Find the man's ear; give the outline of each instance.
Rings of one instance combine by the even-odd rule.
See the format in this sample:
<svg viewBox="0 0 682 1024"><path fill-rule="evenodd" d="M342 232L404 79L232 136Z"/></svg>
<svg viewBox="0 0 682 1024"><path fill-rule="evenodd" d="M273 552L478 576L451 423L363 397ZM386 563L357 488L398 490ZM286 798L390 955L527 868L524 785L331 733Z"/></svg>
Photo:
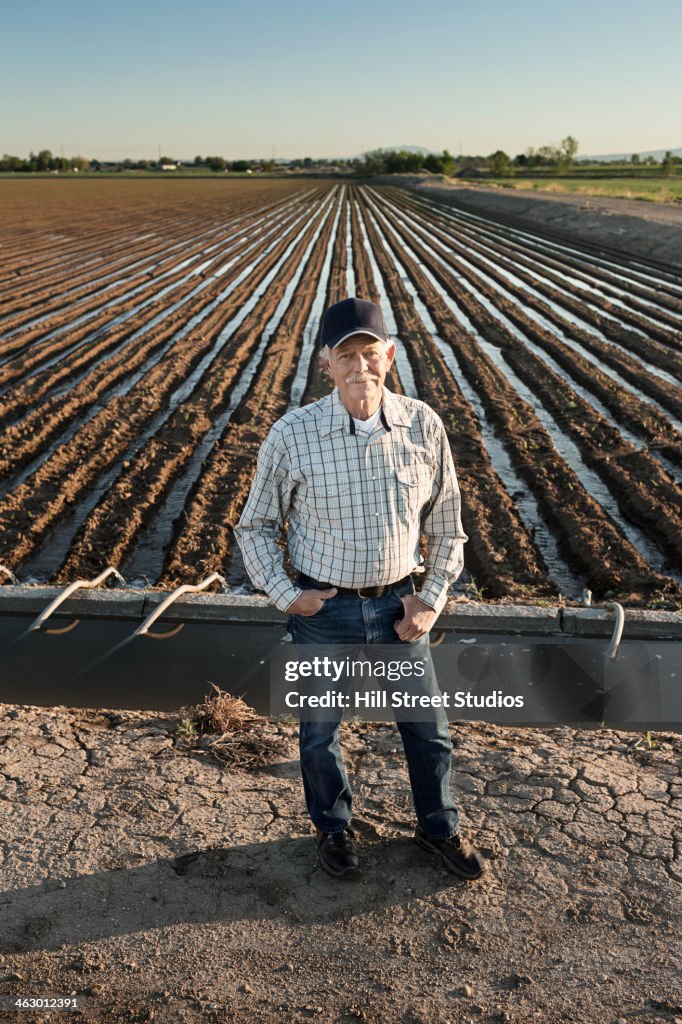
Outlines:
<svg viewBox="0 0 682 1024"><path fill-rule="evenodd" d="M391 369L393 364L396 352L396 348L395 344L392 340L387 348L387 355L388 363L387 372Z"/></svg>
<svg viewBox="0 0 682 1024"><path fill-rule="evenodd" d="M327 377L331 380L332 378L330 363L326 357L320 354L319 361L322 374Z"/></svg>

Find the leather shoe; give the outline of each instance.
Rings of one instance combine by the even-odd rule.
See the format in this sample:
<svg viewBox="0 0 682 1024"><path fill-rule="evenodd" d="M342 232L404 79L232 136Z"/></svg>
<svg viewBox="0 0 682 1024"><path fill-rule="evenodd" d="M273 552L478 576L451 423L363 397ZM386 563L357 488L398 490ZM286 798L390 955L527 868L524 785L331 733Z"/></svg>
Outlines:
<svg viewBox="0 0 682 1024"><path fill-rule="evenodd" d="M326 833L316 829L316 839L320 863L324 871L331 876L337 878L346 878L356 873L359 866L359 860L354 840L355 836L350 827L342 831L333 833Z"/></svg>
<svg viewBox="0 0 682 1024"><path fill-rule="evenodd" d="M433 853L439 853L443 862L449 870L467 880L472 880L481 876L486 869L486 863L478 851L458 834L446 839L439 839L428 835L421 827L417 827L415 834L415 840L420 847Z"/></svg>

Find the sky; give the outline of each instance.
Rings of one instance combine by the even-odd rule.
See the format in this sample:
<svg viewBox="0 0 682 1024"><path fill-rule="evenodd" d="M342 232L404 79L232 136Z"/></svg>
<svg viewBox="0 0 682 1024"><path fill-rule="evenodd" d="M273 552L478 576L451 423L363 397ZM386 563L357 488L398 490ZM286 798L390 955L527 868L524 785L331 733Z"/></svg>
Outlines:
<svg viewBox="0 0 682 1024"><path fill-rule="evenodd" d="M530 147L557 143L569 133L579 140L579 156L682 147L682 76L680 72L681 0L571 0L570 4L539 0L488 0L484 5L467 0L346 0L342 3L306 0L191 0L116 0L115 4L86 0L36 0L5 5L0 43L0 151L21 156L40 149L102 159L173 157L220 155L228 159L270 157L351 157L382 146L418 145L437 151L486 155L501 148L512 156Z"/></svg>

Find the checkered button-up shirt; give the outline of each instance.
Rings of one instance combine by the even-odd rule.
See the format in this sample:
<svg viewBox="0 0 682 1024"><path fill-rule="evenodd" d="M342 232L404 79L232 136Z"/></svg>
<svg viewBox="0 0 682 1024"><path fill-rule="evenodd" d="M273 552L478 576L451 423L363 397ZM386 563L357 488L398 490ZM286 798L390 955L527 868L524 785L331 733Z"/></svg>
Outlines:
<svg viewBox="0 0 682 1024"><path fill-rule="evenodd" d="M360 588L395 583L421 565L420 535L423 531L428 541L428 561L419 598L439 612L445 603L448 585L457 578L463 568L463 545L468 538L462 529L459 490L450 449L441 419L423 402L394 394L384 387L381 426L369 434L357 431L336 389L320 401L292 410L275 423L262 446L251 490L235 532L249 577L257 588L266 592L280 610L286 611L302 592L289 578L283 567L283 552L275 541L288 517L288 549L293 568L318 581L339 587Z"/></svg>

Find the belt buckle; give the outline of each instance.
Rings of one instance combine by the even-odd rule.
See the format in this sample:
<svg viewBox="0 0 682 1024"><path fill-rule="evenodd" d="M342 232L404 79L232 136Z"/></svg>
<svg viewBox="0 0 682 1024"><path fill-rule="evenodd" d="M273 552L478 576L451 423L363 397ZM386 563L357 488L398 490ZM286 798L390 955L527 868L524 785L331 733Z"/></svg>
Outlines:
<svg viewBox="0 0 682 1024"><path fill-rule="evenodd" d="M376 598L382 596L386 592L386 587L378 586L367 588L358 588L357 593L359 597L365 599ZM366 589L370 590L375 592L366 594L362 592Z"/></svg>

